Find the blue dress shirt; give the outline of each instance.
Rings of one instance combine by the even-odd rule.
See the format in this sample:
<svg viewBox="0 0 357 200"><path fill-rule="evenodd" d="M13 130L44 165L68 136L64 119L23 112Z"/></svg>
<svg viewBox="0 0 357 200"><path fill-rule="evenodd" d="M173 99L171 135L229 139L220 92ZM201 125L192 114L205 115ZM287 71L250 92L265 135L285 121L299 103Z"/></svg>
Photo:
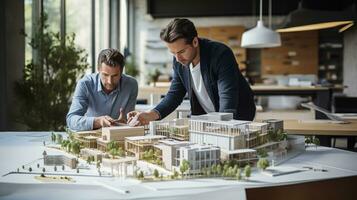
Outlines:
<svg viewBox="0 0 357 200"><path fill-rule="evenodd" d="M102 88L99 72L94 74L84 76L77 84L73 97L71 106L66 117L67 125L70 129L77 131L92 130L95 117L107 115L116 120L119 116L120 108L122 108L125 115L129 112L135 109L137 94L138 96L138 83L133 77L123 74L122 75L117 88L107 95Z"/></svg>

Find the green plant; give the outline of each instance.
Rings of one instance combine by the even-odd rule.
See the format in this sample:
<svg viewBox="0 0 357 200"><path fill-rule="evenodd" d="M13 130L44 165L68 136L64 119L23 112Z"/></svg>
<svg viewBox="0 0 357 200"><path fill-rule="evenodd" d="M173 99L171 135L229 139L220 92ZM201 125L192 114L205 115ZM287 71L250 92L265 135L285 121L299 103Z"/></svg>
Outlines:
<svg viewBox="0 0 357 200"><path fill-rule="evenodd" d="M158 79L162 74L160 70L156 68L153 72L149 72L148 76L148 80L153 83L154 83L154 87L155 86L157 81L158 81Z"/></svg>
<svg viewBox="0 0 357 200"><path fill-rule="evenodd" d="M265 170L269 165L269 161L265 158L260 158L257 163L257 167L260 169Z"/></svg>
<svg viewBox="0 0 357 200"><path fill-rule="evenodd" d="M23 78L15 83L15 94L17 97L18 110L15 116L17 122L26 125L26 129L31 130L64 130L66 125L65 121L65 117L68 111L70 103L70 99L75 88L76 82L89 66L87 62L87 55L82 48L78 48L75 44L75 34L69 34L63 37L58 33L48 31L47 18L45 14L40 20L38 27L33 36L29 44L32 48L34 53L32 58L25 66L23 72Z"/></svg>
<svg viewBox="0 0 357 200"><path fill-rule="evenodd" d="M135 56L130 56L126 58L125 70L125 74L127 74L133 77L137 77L140 72L138 69L138 68L135 61Z"/></svg>
<svg viewBox="0 0 357 200"><path fill-rule="evenodd" d="M246 165L244 169L244 174L247 180L248 178L249 180L249 178L251 175L251 166L250 165Z"/></svg>

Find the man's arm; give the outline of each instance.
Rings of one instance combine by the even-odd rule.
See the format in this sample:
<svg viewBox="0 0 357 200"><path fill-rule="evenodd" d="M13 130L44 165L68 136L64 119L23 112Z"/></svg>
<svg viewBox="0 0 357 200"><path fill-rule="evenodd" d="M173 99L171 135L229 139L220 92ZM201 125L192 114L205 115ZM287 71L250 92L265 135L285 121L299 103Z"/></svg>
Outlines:
<svg viewBox="0 0 357 200"><path fill-rule="evenodd" d="M138 85L137 81L133 79L132 83L131 84L131 91L130 96L128 100L128 102L125 108L124 109L124 113L126 117L126 114L130 112L135 110L136 103L138 94Z"/></svg>
<svg viewBox="0 0 357 200"><path fill-rule="evenodd" d="M174 69L174 75L169 91L166 95L164 99L152 110L151 110L144 112L139 112L135 111L128 113L127 118L128 118L128 122L127 123L131 126L147 125L151 121L153 121L164 118L178 107L178 106L182 101L186 93L186 90L178 74L177 69Z"/></svg>
<svg viewBox="0 0 357 200"><path fill-rule="evenodd" d="M165 97L153 110L155 110L159 115L160 119L164 118L176 109L181 103L186 93L186 88L185 88L181 79L179 76L178 71L178 66L174 67L174 71L173 80L171 81L171 85L169 90Z"/></svg>
<svg viewBox="0 0 357 200"><path fill-rule="evenodd" d="M77 84L72 100L72 103L68 113L66 117L67 125L70 129L79 131L84 130L92 130L95 117L90 117L84 116L87 111L89 102L87 95L87 89L84 81L79 81Z"/></svg>

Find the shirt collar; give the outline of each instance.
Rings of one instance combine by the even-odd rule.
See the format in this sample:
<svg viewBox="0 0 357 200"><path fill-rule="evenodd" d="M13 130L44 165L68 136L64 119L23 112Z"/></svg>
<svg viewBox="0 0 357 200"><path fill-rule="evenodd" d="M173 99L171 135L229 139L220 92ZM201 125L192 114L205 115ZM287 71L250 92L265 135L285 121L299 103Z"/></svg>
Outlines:
<svg viewBox="0 0 357 200"><path fill-rule="evenodd" d="M101 92L103 91L104 93L102 86L100 77L100 73L98 71L97 76L97 92ZM123 78L124 77L122 73L119 83L118 81L118 86L109 94L114 93L120 92Z"/></svg>

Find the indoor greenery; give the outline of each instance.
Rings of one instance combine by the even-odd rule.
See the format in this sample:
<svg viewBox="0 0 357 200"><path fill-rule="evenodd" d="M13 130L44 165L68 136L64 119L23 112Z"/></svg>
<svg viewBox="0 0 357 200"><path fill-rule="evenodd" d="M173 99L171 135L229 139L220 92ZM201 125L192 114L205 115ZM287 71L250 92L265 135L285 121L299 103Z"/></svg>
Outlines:
<svg viewBox="0 0 357 200"><path fill-rule="evenodd" d="M76 85L76 82L89 66L87 62L87 55L84 50L76 46L74 42L75 38L75 33L69 34L63 37L58 33L48 31L47 18L45 14L40 20L34 34L33 34L29 44L33 50L33 57L25 66L23 72L23 79L15 83L15 93L17 97L18 113L16 116L16 121L26 126L27 130L64 130L66 125L65 118L69 108L71 97Z"/></svg>

